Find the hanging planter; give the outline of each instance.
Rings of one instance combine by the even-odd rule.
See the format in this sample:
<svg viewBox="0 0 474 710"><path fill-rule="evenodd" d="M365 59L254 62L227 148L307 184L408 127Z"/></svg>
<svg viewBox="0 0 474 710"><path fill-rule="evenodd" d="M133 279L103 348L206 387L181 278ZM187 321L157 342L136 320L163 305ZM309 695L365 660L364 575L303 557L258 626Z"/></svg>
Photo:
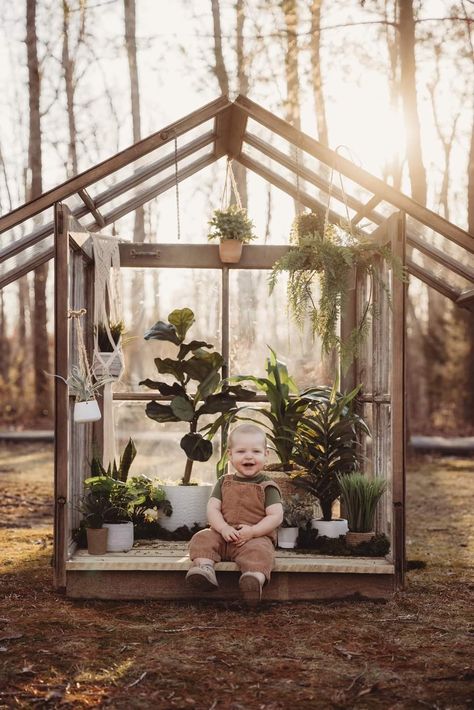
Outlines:
<svg viewBox="0 0 474 710"><path fill-rule="evenodd" d="M222 263L239 263L242 253L243 243L239 241L231 239L227 239L220 242L219 247L219 255Z"/></svg>
<svg viewBox="0 0 474 710"><path fill-rule="evenodd" d="M123 321L113 322L99 323L96 329L96 338L97 342L94 351L92 366L92 370L95 376L109 376L115 379L119 379L123 373L124 369L124 358L121 343L121 338L125 329Z"/></svg>
<svg viewBox="0 0 474 710"><path fill-rule="evenodd" d="M76 402L74 408L73 418L76 423L84 423L97 421L101 419L101 414L99 406L96 399L86 401Z"/></svg>
<svg viewBox="0 0 474 710"><path fill-rule="evenodd" d="M240 260L243 246L256 238L253 232L253 224L248 215L246 209L238 205L230 205L227 209L215 209L212 219L208 222L212 229L208 236L208 240L211 241L216 239L220 239L219 250L220 258L223 263L236 263Z"/></svg>

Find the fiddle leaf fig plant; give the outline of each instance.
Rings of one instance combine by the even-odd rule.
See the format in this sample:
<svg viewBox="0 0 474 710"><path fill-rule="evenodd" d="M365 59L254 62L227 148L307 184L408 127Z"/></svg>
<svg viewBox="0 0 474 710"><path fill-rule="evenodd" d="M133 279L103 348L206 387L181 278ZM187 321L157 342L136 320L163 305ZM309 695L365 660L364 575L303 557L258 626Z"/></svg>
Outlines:
<svg viewBox="0 0 474 710"><path fill-rule="evenodd" d="M231 419L238 410L238 398L244 393L250 397L253 393L227 384L222 380L220 371L224 362L222 355L213 349L213 345L205 341L195 340L185 341L188 332L195 320L194 312L188 308L173 310L168 316L168 322L158 321L144 335L145 340L156 340L173 343L178 349L175 358L155 358L154 362L159 374L172 376L175 381L171 384L162 380L144 379L140 384L157 391L162 395L170 398L170 404L163 404L152 400L146 406L146 415L155 421L162 423L183 421L188 423L189 431L181 438L180 445L186 455L186 463L182 483L189 486L194 461L203 462L209 460L213 452L212 439L218 428L208 425L198 430L199 420L202 415L219 414L219 425Z"/></svg>

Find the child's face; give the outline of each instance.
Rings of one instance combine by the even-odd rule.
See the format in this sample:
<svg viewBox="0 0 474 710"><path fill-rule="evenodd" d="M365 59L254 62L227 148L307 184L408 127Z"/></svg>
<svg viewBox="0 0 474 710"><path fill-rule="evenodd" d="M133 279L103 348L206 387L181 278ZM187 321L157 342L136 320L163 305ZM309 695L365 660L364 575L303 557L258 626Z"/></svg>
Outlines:
<svg viewBox="0 0 474 710"><path fill-rule="evenodd" d="M232 441L231 446L228 451L228 458L240 476L245 477L252 477L258 474L263 468L267 460L268 450L265 446L265 441L263 435L256 433L244 433L238 434L232 435Z"/></svg>

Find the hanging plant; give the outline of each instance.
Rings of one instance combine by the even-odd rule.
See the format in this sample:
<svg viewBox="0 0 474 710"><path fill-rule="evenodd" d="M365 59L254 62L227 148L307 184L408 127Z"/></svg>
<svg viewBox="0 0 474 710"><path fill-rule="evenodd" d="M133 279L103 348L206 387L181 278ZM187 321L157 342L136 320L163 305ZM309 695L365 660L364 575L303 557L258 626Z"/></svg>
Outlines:
<svg viewBox="0 0 474 710"><path fill-rule="evenodd" d="M320 336L323 352L328 353L334 349L339 353L343 369L347 367L356 356L368 333L372 316L376 316L373 301L373 285L375 281L381 284L390 303L390 294L387 286L378 274L377 264L381 258L392 268L394 275L404 281L408 280L401 259L393 256L390 246L376 244L351 227L337 226L326 221L323 213L310 212L298 215L293 225L290 240L292 248L274 264L269 280L271 294L282 271L288 273L287 295L289 308L300 328L309 317L313 334ZM337 333L337 324L348 297L355 271L362 280L368 276L370 285L366 306L361 318L345 341ZM320 292L319 298L315 300L313 289L315 281L319 282Z"/></svg>

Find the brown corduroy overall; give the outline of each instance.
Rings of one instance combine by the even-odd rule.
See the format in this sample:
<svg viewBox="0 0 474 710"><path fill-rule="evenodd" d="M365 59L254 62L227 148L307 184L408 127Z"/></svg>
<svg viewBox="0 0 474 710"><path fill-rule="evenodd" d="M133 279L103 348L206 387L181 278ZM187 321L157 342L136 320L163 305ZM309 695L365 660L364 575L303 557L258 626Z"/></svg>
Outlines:
<svg viewBox="0 0 474 710"><path fill-rule="evenodd" d="M207 529L196 533L190 541L189 552L191 560L198 558L206 558L218 562L222 560L229 560L235 562L242 573L247 572L262 572L269 581L274 561L274 546L276 542L276 534L275 530L270 536L252 538L239 548L234 542L226 542L221 535L212 529ZM265 488L269 486L278 487L273 481L267 481L260 483L241 482L233 480L233 474L224 477L221 490L222 496L222 503L221 512L226 522L233 527L240 524L255 525L265 517Z"/></svg>

